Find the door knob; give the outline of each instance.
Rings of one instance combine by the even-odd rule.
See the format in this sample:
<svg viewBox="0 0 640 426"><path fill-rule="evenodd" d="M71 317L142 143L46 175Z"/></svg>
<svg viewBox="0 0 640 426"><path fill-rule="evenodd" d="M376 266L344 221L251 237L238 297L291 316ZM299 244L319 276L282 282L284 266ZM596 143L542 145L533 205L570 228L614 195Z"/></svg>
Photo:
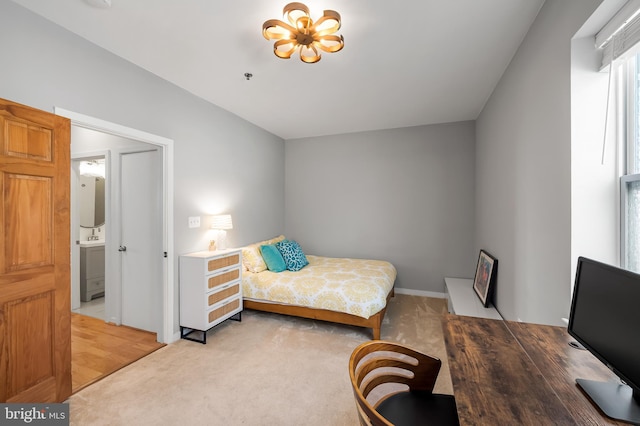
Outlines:
<svg viewBox="0 0 640 426"><path fill-rule="evenodd" d="M126 246L122 246L123 245L119 246L119 247L118 251L123 252L125 252L127 250Z"/></svg>

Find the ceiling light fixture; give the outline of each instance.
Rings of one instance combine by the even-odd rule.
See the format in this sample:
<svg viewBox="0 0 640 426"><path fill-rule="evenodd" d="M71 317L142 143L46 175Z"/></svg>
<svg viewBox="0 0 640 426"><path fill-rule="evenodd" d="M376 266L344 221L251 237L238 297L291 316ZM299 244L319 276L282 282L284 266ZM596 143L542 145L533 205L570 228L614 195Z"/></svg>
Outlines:
<svg viewBox="0 0 640 426"><path fill-rule="evenodd" d="M81 176L100 177L105 178L106 174L105 173L105 160L93 160L91 161L81 161L79 165L79 172Z"/></svg>
<svg viewBox="0 0 640 426"><path fill-rule="evenodd" d="M268 40L277 40L274 44L274 52L277 57L288 60L297 49L301 60L306 63L314 63L322 59L318 49L331 53L339 51L344 47L344 40L342 35L333 35L341 28L341 16L334 10L325 10L323 16L315 22L310 18L309 9L305 4L295 2L287 4L283 10L283 15L288 24L280 20L274 19L265 21L263 25L263 36Z"/></svg>

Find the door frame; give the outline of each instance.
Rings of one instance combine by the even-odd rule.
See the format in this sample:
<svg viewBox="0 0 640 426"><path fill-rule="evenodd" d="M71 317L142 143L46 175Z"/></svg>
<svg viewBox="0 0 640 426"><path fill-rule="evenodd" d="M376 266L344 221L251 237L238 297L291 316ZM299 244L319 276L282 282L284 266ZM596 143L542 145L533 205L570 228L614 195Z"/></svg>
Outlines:
<svg viewBox="0 0 640 426"><path fill-rule="evenodd" d="M80 177L78 166L80 161L101 158L105 158L105 170L106 174L105 185L105 225L111 222L110 199L111 190L110 175L110 154L108 150L92 151L72 154L70 158L71 168L71 174L70 178L71 186L70 196L71 204L71 217L70 221L71 227L71 289L72 299L71 304L72 310L80 307L81 303L80 296L80 249L79 240L80 216L79 197ZM109 271L105 270L105 282L107 282L107 272ZM108 291L105 286L105 300Z"/></svg>
<svg viewBox="0 0 640 426"><path fill-rule="evenodd" d="M174 262L170 260L174 251L174 224L173 209L174 175L173 163L174 153L174 140L89 116L71 111L58 107L54 107L54 113L70 119L72 125L102 132L158 146L162 154L162 170L163 180L162 185L163 205L162 244L167 255L163 264L162 321L162 332L158 334L158 340L162 343L171 343L178 339L173 331L174 325L174 296L175 292L174 271Z"/></svg>

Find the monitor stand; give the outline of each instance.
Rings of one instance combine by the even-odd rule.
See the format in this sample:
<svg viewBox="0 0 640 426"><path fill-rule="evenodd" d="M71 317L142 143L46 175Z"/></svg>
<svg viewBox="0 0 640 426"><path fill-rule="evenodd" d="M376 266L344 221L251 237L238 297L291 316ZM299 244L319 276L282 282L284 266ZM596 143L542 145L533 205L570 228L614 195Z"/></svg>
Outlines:
<svg viewBox="0 0 640 426"><path fill-rule="evenodd" d="M640 403L634 398L632 389L628 385L612 382L603 382L581 379L576 379L577 384L602 411L606 415L611 418L628 422L638 425L640 425Z"/></svg>

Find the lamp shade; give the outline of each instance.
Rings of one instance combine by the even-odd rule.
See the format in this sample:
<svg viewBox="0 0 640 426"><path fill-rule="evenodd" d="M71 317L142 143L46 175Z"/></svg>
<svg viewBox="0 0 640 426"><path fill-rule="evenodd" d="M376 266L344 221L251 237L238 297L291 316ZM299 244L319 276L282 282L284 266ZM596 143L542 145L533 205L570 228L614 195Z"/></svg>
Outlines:
<svg viewBox="0 0 640 426"><path fill-rule="evenodd" d="M231 215L225 214L223 215L214 215L212 219L211 228L217 230L222 230L233 229L232 220Z"/></svg>

